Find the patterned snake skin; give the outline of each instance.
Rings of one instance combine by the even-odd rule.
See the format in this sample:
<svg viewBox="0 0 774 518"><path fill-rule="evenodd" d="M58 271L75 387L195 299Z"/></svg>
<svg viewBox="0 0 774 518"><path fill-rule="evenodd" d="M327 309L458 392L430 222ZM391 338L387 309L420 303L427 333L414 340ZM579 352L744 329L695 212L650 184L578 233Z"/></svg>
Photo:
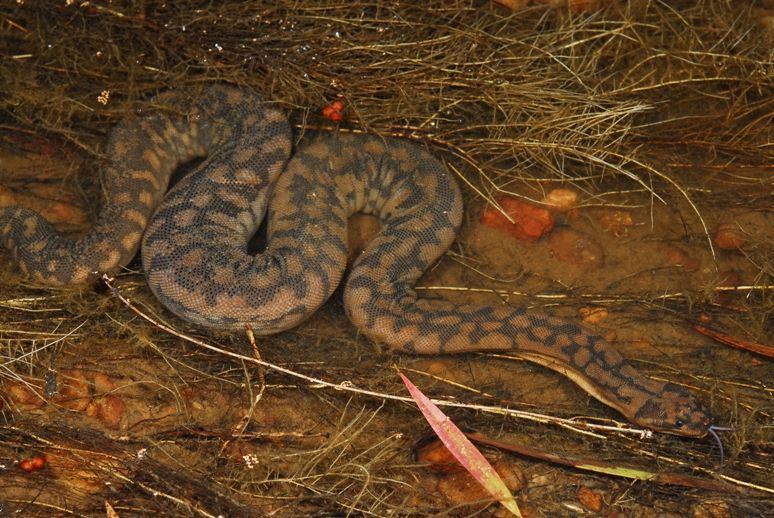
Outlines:
<svg viewBox="0 0 774 518"><path fill-rule="evenodd" d="M172 114L148 115L120 123L111 134L107 152L112 159L104 177L107 200L92 230L77 242L61 237L35 212L19 207L0 209L0 238L26 275L44 284L69 285L92 281L96 272L115 272L134 258L142 238L142 259L148 282L157 298L176 315L202 326L238 329L248 325L258 334L272 334L294 327L314 313L338 285L346 265L348 215L359 211L380 217L382 230L352 267L343 295L347 316L365 335L394 349L416 354L460 353L474 351L508 351L558 371L639 425L680 435L700 437L708 433L709 414L689 392L673 384L654 381L642 376L599 336L591 335L577 324L512 307L463 305L418 298L413 287L418 278L442 255L455 238L464 211L458 187L439 162L422 149L404 140L352 135L331 135L299 150L288 163L292 139L286 116L248 91L213 85L197 105L172 92L159 97L158 103L173 107ZM256 256L247 254L247 244L263 217L268 202L268 248ZM162 201L170 176L180 164L205 156L197 168L174 186Z"/></svg>

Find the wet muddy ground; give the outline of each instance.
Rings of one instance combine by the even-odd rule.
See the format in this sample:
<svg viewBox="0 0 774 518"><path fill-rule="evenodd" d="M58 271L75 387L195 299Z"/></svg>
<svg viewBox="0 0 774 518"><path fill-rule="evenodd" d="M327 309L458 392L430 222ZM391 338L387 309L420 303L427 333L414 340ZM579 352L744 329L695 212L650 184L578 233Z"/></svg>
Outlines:
<svg viewBox="0 0 774 518"><path fill-rule="evenodd" d="M397 375L398 370L435 399L460 427L490 440L482 449L515 494L524 516L764 517L774 510L774 367L771 359L774 262L772 140L771 1L611 2L424 2L120 2L52 2L20 0L0 5L0 205L29 205L72 236L88 229L101 200L102 144L117 121L153 106L154 93L217 81L249 86L288 112L297 133L340 129L412 137L445 163L460 181L466 200L466 217L457 242L418 284L420 296L481 304L526 307L579 321L606 338L646 376L683 385L706 404L720 427L724 458L716 441L646 433L557 373L516 358L491 354L421 357L396 354L366 340L346 319L339 292L299 328L251 342L247 332L213 332L188 325L167 312L148 291L137 259L111 283L73 289L45 288L25 280L5 250L0 250L0 516L507 516L447 457ZM372 218L355 217L352 227L353 257L377 228ZM486 199L497 199L521 227L502 226ZM607 474L586 469L603 463Z"/></svg>
<svg viewBox="0 0 774 518"><path fill-rule="evenodd" d="M485 354L420 358L392 354L362 338L346 319L338 292L310 321L279 336L260 338L253 348L244 333L219 333L193 328L166 312L153 298L135 264L115 279L116 289L140 311L180 332L247 358L235 358L195 345L143 320L102 284L78 290L39 288L26 283L7 255L0 256L0 337L3 353L2 511L22 509L30 515L98 513L108 501L121 516L143 515L146 498L174 513L241 515L268 513L288 516L300 513L413 514L499 512L466 476L417 454L417 447L431 432L413 405L385 399L378 394L406 395L396 373L397 368L429 395L447 400L617 426L626 421L560 375L524 361ZM505 417L482 410L453 408L448 413L460 427L503 441L538 448L551 453L646 469L733 480L731 493L642 482L582 472L485 448L515 489L524 514L531 516L598 512L608 516L725 516L760 515L772 503L766 493L745 489L743 483L771 486L771 360L721 345L691 328L698 321L750 342L772 343L768 323L751 317L748 303L766 295L749 288L759 282L761 255L771 243L772 213L738 207L703 213L714 245L714 258L702 229L679 199L663 204L638 191L617 192L611 184L598 194L567 185L561 188L578 196L571 210L551 211L554 227L539 241L526 241L482 223L483 202L468 195L467 220L453 249L420 282L421 295L479 304L527 306L581 321L607 338L646 375L688 386L713 412L719 425L735 427L722 435L727 459L722 467L716 443L659 434L650 438L624 433L572 429L518 415ZM4 136L2 199L34 206L62 228L81 231L88 226L94 193L77 190L83 169L77 151L39 140ZM370 217L354 217L351 234L355 255L379 225ZM558 187L526 183L519 194L535 200ZM249 362L254 356L307 377L300 378ZM726 247L720 227L742 241ZM343 384L375 395L335 389Z"/></svg>

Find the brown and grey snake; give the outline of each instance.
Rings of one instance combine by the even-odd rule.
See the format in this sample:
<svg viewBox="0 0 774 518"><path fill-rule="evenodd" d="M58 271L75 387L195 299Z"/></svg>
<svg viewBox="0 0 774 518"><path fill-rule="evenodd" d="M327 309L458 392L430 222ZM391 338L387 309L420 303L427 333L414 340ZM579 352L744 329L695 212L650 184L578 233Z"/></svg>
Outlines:
<svg viewBox="0 0 774 518"><path fill-rule="evenodd" d="M576 324L547 315L505 306L476 306L418 298L412 286L454 240L464 212L460 191L441 163L418 146L401 139L339 134L321 138L298 150L290 160L292 138L287 116L245 89L214 84L198 104L175 92L160 96L159 103L173 106L173 113L145 115L122 122L112 131L106 152L111 159L104 174L107 199L93 228L80 240L65 239L34 211L19 207L0 209L0 241L10 250L23 272L39 283L69 285L89 282L97 272L115 272L132 259L142 242L143 268L152 291L171 312L193 323L214 328L251 328L257 334L272 334L294 327L314 313L339 284L347 262L347 217L357 211L379 216L382 229L352 267L343 292L347 316L363 334L396 350L414 354L437 354L479 351L508 351L553 369L572 379L590 394L639 425L684 436L703 437L710 429L710 415L690 392L674 384L651 380L638 372L607 342ZM264 216L268 204L267 249L251 256L247 245ZM200 157L204 160L165 194L170 177L179 165Z"/></svg>

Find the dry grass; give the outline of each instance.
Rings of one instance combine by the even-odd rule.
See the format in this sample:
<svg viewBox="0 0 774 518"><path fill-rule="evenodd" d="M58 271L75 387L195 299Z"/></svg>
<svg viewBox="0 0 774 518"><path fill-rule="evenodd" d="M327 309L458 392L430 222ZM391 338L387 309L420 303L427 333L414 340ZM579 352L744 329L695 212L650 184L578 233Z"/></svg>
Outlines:
<svg viewBox="0 0 774 518"><path fill-rule="evenodd" d="M490 199L505 192L536 200L555 185L572 184L586 206L665 206L680 213L687 238L713 254L710 230L722 211L739 210L771 216L774 37L756 25L755 4L704 0L696 2L621 2L602 12L582 15L536 7L513 13L485 2L430 2L73 2L62 2L6 2L0 9L3 55L0 65L0 139L5 149L16 148L25 136L43 136L98 162L108 129L133 110L152 108L148 101L155 92L220 80L250 86L287 108L299 134L329 128L319 109L334 97L346 101L348 129L409 137L427 145L458 175L469 196ZM103 292L42 289L23 284L9 265L0 279L0 377L28 385L43 399L50 399L39 385L59 365L112 372L141 391L132 395L155 409L147 423L111 436L93 430L66 405L46 414L21 412L3 392L0 456L10 484L0 491L0 511L22 508L27 516L102 514L107 499L121 516L185 514L203 516L261 514L432 514L445 508L421 482L428 475L405 454L423 426L414 413L386 395L401 394L387 358L340 326L335 307L311 325L258 344L263 353L285 351L283 366L304 379L256 361L243 335L208 335L204 341L244 353L236 356L188 344L144 321ZM697 306L714 315L727 315L730 332L764 343L771 340L774 245L770 234L746 247L744 260L758 274L729 301L719 297L727 288L628 291L622 290L543 292L542 304L582 303L623 307L642 320L695 314ZM772 368L765 363L741 375L717 375L698 368L685 381L737 428L727 438L731 459L721 475L740 487L772 487ZM543 412L536 420L514 412L519 433L548 445L564 444L615 459L653 461L666 470L684 469L717 476L712 445L666 438L644 443L637 436L563 426L546 428ZM447 385L441 378L435 390L478 404L453 414L471 426L497 433L502 421L486 412L503 411L500 396ZM616 509L633 512L655 501L662 512L684 512L686 492L640 485L616 492ZM557 513L561 500L574 497L564 474L531 491L532 505ZM772 505L772 492L724 498L736 515L760 515ZM39 478L18 472L13 461L41 450L61 463ZM137 274L120 277L121 290L148 313L158 310ZM95 194L100 176L87 166L69 175L65 184ZM217 392L230 409L214 416L195 407ZM274 415L264 407L285 404L316 416ZM672 379L679 369L663 361L648 372ZM179 410L173 426L158 417L166 406ZM433 291L476 290L474 286L437 286ZM334 390L333 386L349 380L359 391ZM499 295L519 299L523 294L507 287ZM691 495L692 505L709 497L700 492ZM577 415L570 402L561 416ZM342 359L326 361L335 349Z"/></svg>

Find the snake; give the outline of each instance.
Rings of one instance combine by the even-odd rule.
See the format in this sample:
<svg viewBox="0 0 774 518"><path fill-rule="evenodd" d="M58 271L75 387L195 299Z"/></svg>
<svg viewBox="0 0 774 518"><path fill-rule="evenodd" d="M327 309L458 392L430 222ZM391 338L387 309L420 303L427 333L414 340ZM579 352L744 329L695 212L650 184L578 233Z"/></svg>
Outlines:
<svg viewBox="0 0 774 518"><path fill-rule="evenodd" d="M27 277L44 285L71 286L93 282L98 274L117 272L134 258L140 248L146 281L156 298L175 315L195 325L218 329L251 329L259 336L290 330L308 318L334 293L347 268L347 219L356 211L379 217L381 229L351 266L342 291L347 317L363 335L398 352L420 355L504 351L557 371L637 425L686 437L703 437L712 429L709 412L687 388L641 375L609 342L576 323L532 310L504 305L476 305L418 296L414 284L452 245L463 218L462 193L444 165L420 144L403 138L339 131L329 132L296 149L287 114L248 88L213 83L197 96L171 89L155 99L158 109L121 120L109 133L103 177L105 200L90 230L77 239L59 233L35 211L17 205L0 209L0 241ZM256 253L247 246L265 217L266 247ZM169 188L170 178L185 163L191 170Z"/></svg>

